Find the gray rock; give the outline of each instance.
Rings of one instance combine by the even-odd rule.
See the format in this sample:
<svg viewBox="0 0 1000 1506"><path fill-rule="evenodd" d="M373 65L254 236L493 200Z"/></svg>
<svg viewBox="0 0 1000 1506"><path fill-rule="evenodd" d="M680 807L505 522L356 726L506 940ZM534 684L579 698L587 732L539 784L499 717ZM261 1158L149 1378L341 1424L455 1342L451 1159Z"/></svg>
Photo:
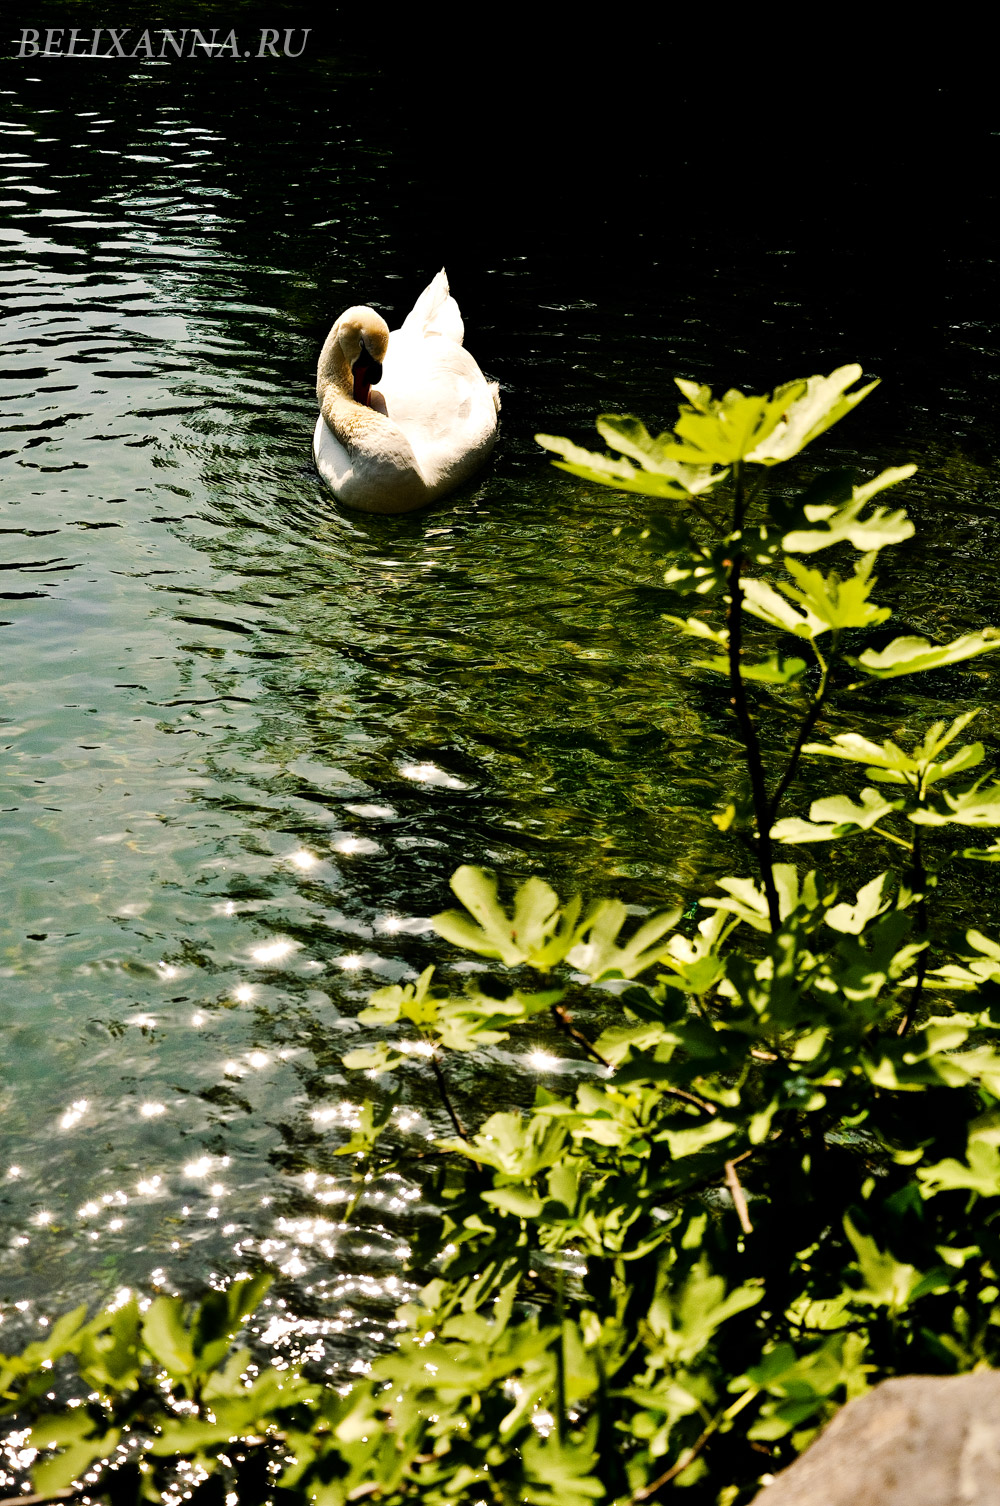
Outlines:
<svg viewBox="0 0 1000 1506"><path fill-rule="evenodd" d="M1000 1506L1000 1370L950 1377L912 1376L890 1380L846 1405L815 1443L756 1497L752 1506Z"/></svg>

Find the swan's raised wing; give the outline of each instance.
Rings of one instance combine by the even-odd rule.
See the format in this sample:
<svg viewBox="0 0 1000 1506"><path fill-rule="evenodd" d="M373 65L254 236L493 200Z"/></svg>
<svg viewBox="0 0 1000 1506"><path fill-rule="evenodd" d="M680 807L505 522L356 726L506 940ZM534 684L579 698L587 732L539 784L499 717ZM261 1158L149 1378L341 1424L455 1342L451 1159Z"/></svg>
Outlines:
<svg viewBox="0 0 1000 1506"><path fill-rule="evenodd" d="M415 304L397 333L420 336L439 334L459 345L464 341L464 324L456 301L450 295L448 280L443 268L417 299Z"/></svg>

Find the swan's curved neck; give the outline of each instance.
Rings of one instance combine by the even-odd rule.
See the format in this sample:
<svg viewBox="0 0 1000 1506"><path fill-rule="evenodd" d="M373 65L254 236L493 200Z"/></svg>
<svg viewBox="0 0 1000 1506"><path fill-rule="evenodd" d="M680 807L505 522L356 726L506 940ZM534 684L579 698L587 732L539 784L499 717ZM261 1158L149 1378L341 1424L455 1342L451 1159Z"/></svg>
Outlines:
<svg viewBox="0 0 1000 1506"><path fill-rule="evenodd" d="M377 423L376 405L371 396L372 385L381 379L382 369L378 358L369 347L370 340L381 353L386 349L388 329L374 310L358 307L345 312L332 328L320 354L317 371L317 397L324 419L341 442L351 448L356 446L373 423ZM384 404L377 404L377 411L384 412Z"/></svg>
<svg viewBox="0 0 1000 1506"><path fill-rule="evenodd" d="M345 399L354 400L352 369L347 354L343 348L339 336L339 326L335 324L324 344L319 359L317 371L317 400L322 408L329 390L333 388Z"/></svg>
<svg viewBox="0 0 1000 1506"><path fill-rule="evenodd" d="M335 437L358 465L377 464L390 474L422 479L420 466L407 437L388 416L384 397L372 387L382 379L381 359L388 352L389 328L372 309L360 306L347 310L333 327L323 347L317 369L317 396L323 420Z"/></svg>

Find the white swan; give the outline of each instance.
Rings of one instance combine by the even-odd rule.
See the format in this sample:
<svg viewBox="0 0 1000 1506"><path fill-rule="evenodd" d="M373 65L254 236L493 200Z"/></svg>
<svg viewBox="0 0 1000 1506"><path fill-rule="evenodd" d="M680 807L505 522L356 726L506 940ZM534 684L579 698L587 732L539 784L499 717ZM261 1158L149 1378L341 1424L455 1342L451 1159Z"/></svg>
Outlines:
<svg viewBox="0 0 1000 1506"><path fill-rule="evenodd" d="M462 483L484 462L495 442L500 401L497 383L487 383L475 360L463 347L464 326L443 269L420 296L400 328L391 332L379 314L365 306L350 307L336 321L323 347L317 370L317 397L321 412L314 431L313 452L318 470L339 500L349 506L371 512L396 513L420 507Z"/></svg>

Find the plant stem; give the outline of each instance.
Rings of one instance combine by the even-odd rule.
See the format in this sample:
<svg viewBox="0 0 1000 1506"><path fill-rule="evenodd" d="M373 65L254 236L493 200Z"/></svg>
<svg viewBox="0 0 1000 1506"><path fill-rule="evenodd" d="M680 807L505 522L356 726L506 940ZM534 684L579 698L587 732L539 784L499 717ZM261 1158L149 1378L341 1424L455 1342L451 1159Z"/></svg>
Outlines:
<svg viewBox="0 0 1000 1506"><path fill-rule="evenodd" d="M722 527L690 494L686 500L686 505L699 516L714 533L718 537L724 537L724 531Z"/></svg>
<svg viewBox="0 0 1000 1506"><path fill-rule="evenodd" d="M908 851L912 852L913 848L913 844L892 833L885 830L877 825L870 828L871 832L904 847Z"/></svg>
<svg viewBox="0 0 1000 1506"><path fill-rule="evenodd" d="M457 1134L464 1140L468 1141L469 1137L460 1120L449 1093L443 1071L436 1052L429 1057L435 1075L440 1096Z"/></svg>
<svg viewBox="0 0 1000 1506"><path fill-rule="evenodd" d="M746 697L745 686L741 672L743 597L740 576L743 563L742 540L744 497L742 462L734 464L733 547L728 576L729 605L727 611L730 700L739 724L745 748L757 828L757 857L773 935L780 929L780 910L773 872L770 809L759 742Z"/></svg>
<svg viewBox="0 0 1000 1506"><path fill-rule="evenodd" d="M554 1021L563 1033L578 1043L591 1058L601 1064L609 1071L613 1070L612 1063L599 1052L583 1033L574 1027L572 1023L572 1017L563 1005L552 1004L551 1011Z"/></svg>
<svg viewBox="0 0 1000 1506"><path fill-rule="evenodd" d="M753 1226L749 1217L745 1195L736 1173L734 1160L730 1160L725 1163L725 1176L739 1219L742 1230L746 1234L753 1233Z"/></svg>
<svg viewBox="0 0 1000 1506"><path fill-rule="evenodd" d="M564 1446L566 1431L566 1410L565 1317L565 1269L561 1259L557 1267L556 1306L558 1333L556 1352L556 1426L557 1438L560 1446Z"/></svg>
<svg viewBox="0 0 1000 1506"><path fill-rule="evenodd" d="M918 894L917 907L917 933L921 938L926 939L929 927L928 913L926 899L927 875L922 856L922 828L915 824L912 851L913 873ZM918 955L916 962L916 979L908 1006L897 1030L899 1037L906 1034L919 1008L928 962L928 950L926 945Z"/></svg>
<svg viewBox="0 0 1000 1506"><path fill-rule="evenodd" d="M753 1387L742 1395L734 1404L711 1420L693 1445L682 1452L675 1464L647 1485L634 1493L628 1506L639 1506L680 1474L692 1463L721 1424L732 1419L759 1394L757 1387Z"/></svg>
<svg viewBox="0 0 1000 1506"><path fill-rule="evenodd" d="M550 1007L553 1019L562 1032L582 1046L587 1055L602 1065L610 1072L614 1071L613 1063L601 1054L585 1035L572 1025L572 1017L563 1005L554 1004ZM695 1106L710 1115L716 1114L717 1110L715 1106L694 1094L672 1086L660 1084L659 1091L678 1098Z"/></svg>
<svg viewBox="0 0 1000 1506"><path fill-rule="evenodd" d="M785 772L777 788L770 801L768 809L768 828L774 824L781 801L794 778L803 747L818 719L824 703L828 687L829 675L829 667L813 642L813 650L821 667L821 675L820 684L812 703L803 720Z"/></svg>
<svg viewBox="0 0 1000 1506"><path fill-rule="evenodd" d="M32 1494L7 1498L5 1502L12 1506L46 1506L46 1504L79 1498L85 1494L93 1494L94 1487L81 1486L76 1488L67 1488L48 1494Z"/></svg>

